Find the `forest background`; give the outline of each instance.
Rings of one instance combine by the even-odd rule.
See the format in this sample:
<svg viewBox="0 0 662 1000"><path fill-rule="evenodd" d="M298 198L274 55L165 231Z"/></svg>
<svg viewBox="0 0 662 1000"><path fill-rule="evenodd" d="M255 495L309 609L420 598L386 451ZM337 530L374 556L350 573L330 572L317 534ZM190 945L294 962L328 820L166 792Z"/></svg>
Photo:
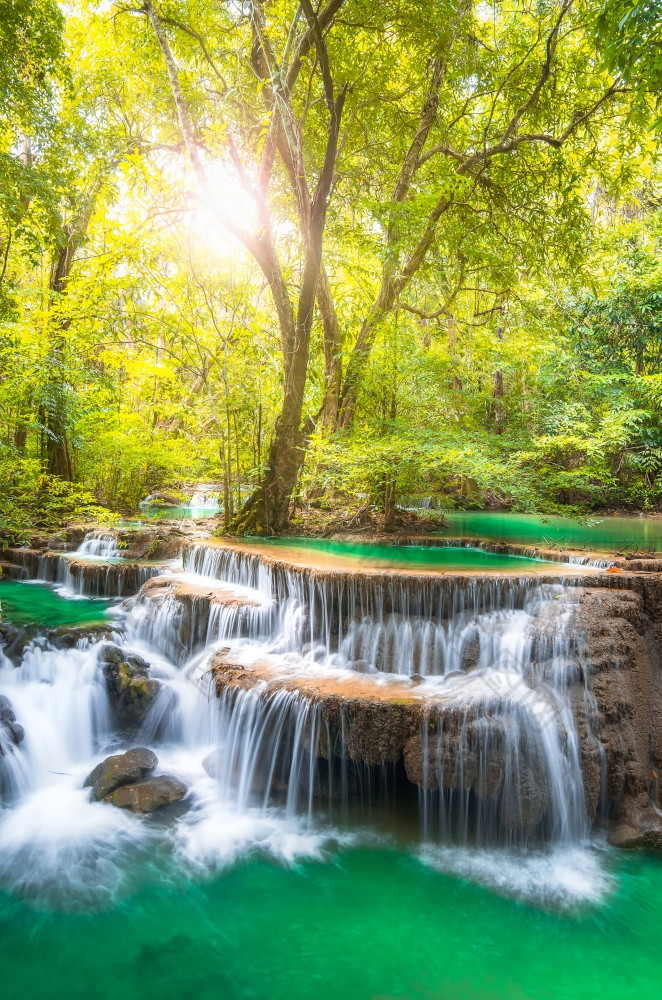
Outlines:
<svg viewBox="0 0 662 1000"><path fill-rule="evenodd" d="M377 515L387 529L397 523L399 509L425 502L436 508L484 506L573 513L612 508L655 510L662 506L662 111L662 18L657 0L494 0L325 0L111 2L107 0L0 0L0 533L7 542L73 518L106 518L131 513L147 494L201 481L220 483L225 530L281 532L323 512L348 525Z"/></svg>

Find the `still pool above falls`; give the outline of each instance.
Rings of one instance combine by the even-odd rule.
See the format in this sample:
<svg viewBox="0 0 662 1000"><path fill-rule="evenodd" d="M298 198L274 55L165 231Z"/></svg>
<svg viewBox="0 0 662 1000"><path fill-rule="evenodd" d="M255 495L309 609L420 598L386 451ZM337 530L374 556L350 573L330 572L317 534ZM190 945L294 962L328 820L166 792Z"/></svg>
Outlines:
<svg viewBox="0 0 662 1000"><path fill-rule="evenodd" d="M535 514L483 511L452 511L445 514L445 526L438 534L451 538L484 539L496 542L539 546L545 548L563 548L614 553L619 552L662 551L662 516L592 515L575 518Z"/></svg>
<svg viewBox="0 0 662 1000"><path fill-rule="evenodd" d="M0 583L0 621L7 621L20 626L33 626L45 628L52 628L100 623L107 621L106 613L110 603L106 600L87 598L76 600L72 596L65 597L49 587L36 583L25 583L20 581L2 579Z"/></svg>
<svg viewBox="0 0 662 1000"><path fill-rule="evenodd" d="M420 564L390 563L411 551L358 552L301 546L292 565L292 542L235 547L187 541L182 560L142 585L140 598L109 606L123 656L144 655L160 692L132 736L119 729L95 641L55 650L41 640L28 649L20 666L5 661L0 668L0 687L26 731L19 794L0 813L0 970L8 996L43 997L217 998L394 997L558 999L657 997L659 958L655 928L662 915L662 866L656 857L615 854L598 828L591 835L581 795L583 675L572 660L606 656L594 645L581 655L569 623L582 628L607 593L609 614L639 609L642 597L619 577L535 561L535 569L510 560L493 574L464 562L456 579L423 547ZM155 748L161 767L190 788L182 809L141 818L88 798L82 780L97 760L137 742ZM1 582L3 616L45 627L97 620L110 603L58 596L42 584ZM289 682L253 689L251 675L268 661L278 672L317 679L348 673L376 684L395 682L398 697L369 700L337 715L337 695L312 705ZM443 728L418 737L418 710L407 716L416 687L444 692ZM205 680L211 659L229 653L245 665L217 701ZM92 557L102 575L104 553L115 563L115 536L88 538L71 557ZM372 762L381 739L405 756ZM525 805L531 812L531 838L511 818ZM544 780L546 798L518 783ZM64 619L56 622L38 608L51 602ZM390 718L415 728L389 735ZM587 691L586 720L597 709ZM365 727L383 726L376 742Z"/></svg>
<svg viewBox="0 0 662 1000"><path fill-rule="evenodd" d="M372 569L389 569L397 571L434 572L506 573L515 575L519 573L538 573L554 571L558 563L540 558L532 558L522 555L497 553L474 547L433 545L364 543L310 538L289 537L280 539L242 539L241 545L253 546L265 552L273 551L280 559L305 562L319 568Z"/></svg>

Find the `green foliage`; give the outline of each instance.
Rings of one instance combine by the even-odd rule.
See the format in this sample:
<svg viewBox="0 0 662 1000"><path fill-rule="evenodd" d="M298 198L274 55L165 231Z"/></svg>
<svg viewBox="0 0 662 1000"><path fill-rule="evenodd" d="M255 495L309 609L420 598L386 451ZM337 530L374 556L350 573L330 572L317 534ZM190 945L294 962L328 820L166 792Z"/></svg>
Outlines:
<svg viewBox="0 0 662 1000"><path fill-rule="evenodd" d="M659 3L606 0L601 16L584 0L568 5L549 75L538 88L548 40L563 4L465 4L457 0L372 3L347 0L342 18L325 33L335 83L348 86L323 251L340 337L330 356L318 308L314 315L302 417L312 442L297 494L320 505L383 511L427 500L436 507L502 505L524 510L576 510L625 505L652 510L662 503L662 191L657 141L651 133L662 76ZM179 0L158 3L212 191L203 191L186 156L167 74L151 27L139 8L84 0L60 7L51 0L0 0L0 412L2 531L14 539L69 518L133 512L148 493L208 479L221 483L227 509L235 512L264 475L286 380L281 329L263 270L218 222L218 207L229 210L232 227L258 225L251 191L269 135L268 86L256 70L248 7ZM275 155L268 198L275 246L292 302L301 284L304 239L288 170ZM291 99L301 128L303 166L314 176L324 158L328 120L313 52L307 52ZM352 428L340 431L321 423L332 361L345 375L361 330L374 324ZM436 58L444 58L437 110L406 197L395 197L403 163L416 134ZM263 6L275 48L285 54L295 3L282 0ZM46 474L55 441L68 445L74 485ZM71 269L56 288L51 275L63 258ZM401 291L381 310L391 286Z"/></svg>
<svg viewBox="0 0 662 1000"><path fill-rule="evenodd" d="M38 462L18 459L14 456L0 455L0 544L28 542L34 531L52 532L70 522L91 522L111 525L117 516L99 505L92 494L82 487L45 474L41 470Z"/></svg>
<svg viewBox="0 0 662 1000"><path fill-rule="evenodd" d="M21 129L33 134L48 125L53 82L64 73L63 58L64 52L63 35L64 17L56 0L0 0L0 122L18 124ZM0 125L0 136L3 130Z"/></svg>
<svg viewBox="0 0 662 1000"><path fill-rule="evenodd" d="M617 68L627 82L643 90L662 91L662 17L658 0L642 0L638 3L631 0L606 0L598 25L608 61Z"/></svg>

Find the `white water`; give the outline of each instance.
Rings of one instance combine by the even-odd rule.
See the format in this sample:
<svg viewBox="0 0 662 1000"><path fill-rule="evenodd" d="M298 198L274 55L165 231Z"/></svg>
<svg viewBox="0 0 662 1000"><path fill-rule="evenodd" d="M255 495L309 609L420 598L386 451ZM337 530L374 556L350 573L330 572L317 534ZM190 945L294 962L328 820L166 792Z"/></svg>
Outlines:
<svg viewBox="0 0 662 1000"><path fill-rule="evenodd" d="M192 510L219 510L219 491L203 488L195 491L192 496L188 506Z"/></svg>
<svg viewBox="0 0 662 1000"><path fill-rule="evenodd" d="M102 531L96 531L86 535L77 550L67 553L48 551L39 557L35 566L32 560L25 565L25 573L34 575L34 582L44 582L54 585L55 590L66 598L101 597L112 597L130 596L150 578L165 573L175 561L168 564L125 562L116 536Z"/></svg>
<svg viewBox="0 0 662 1000"><path fill-rule="evenodd" d="M481 843L522 843L522 833L513 829L525 814L522 783L545 785L547 801L539 811L546 840L571 844L588 835L577 734L567 692L568 682L576 680L568 594L562 586L486 579L459 586L446 583L421 583L414 588L405 580L376 581L339 576L328 579L265 564L258 556L202 546L184 552L185 579L212 587L214 580L232 600L209 609L207 600L194 601L189 612L171 595L160 602L138 597L129 616L129 628L183 665L190 661L203 671L215 649L228 648L242 663L268 662L273 675L317 677L332 674L340 678L361 672L381 683L417 681L417 692L443 702L445 715L455 718L450 760L440 741L424 742L426 779L420 807L425 834ZM224 746L225 771L220 779L226 790L231 783L241 804L255 787L255 774L265 775L264 805L279 788L287 788L287 806L292 813L312 815L320 776L315 751L319 737L320 712L307 698L282 691L265 699L258 693L223 695L224 731L234 735ZM493 731L501 736L498 752L504 760L503 779L497 798L490 792ZM513 817L504 825L498 813ZM288 773L277 771L285 759Z"/></svg>
<svg viewBox="0 0 662 1000"><path fill-rule="evenodd" d="M386 683L418 674L430 695L444 694L447 704L464 717L464 733L476 716L506 719L506 755L514 784L501 794L517 799L518 752L527 743L549 785L550 801L544 832L554 849L542 852L512 851L468 847L495 837L494 802L469 820L469 776L462 777L462 738L458 745L458 790L450 795L432 791L420 794L424 835L463 838L466 846L424 848L425 862L527 899L536 895L556 903L592 900L609 888L584 846L587 834L575 728L566 693L569 653L567 596L560 587L522 588L480 581L468 588L410 591L396 581L388 594L339 580L326 586L302 575L273 572L259 560L202 548L185 556L185 571L198 582L223 579L240 603L217 605L209 615L187 623L174 599L158 605L139 597L129 609L122 643L146 657L163 688L139 736L128 742L114 732L99 655L102 643L61 652L38 640L30 644L18 669L0 654L0 693L8 696L27 738L4 759L6 809L0 816L0 879L15 891L65 905L103 902L131 889L131 871L176 867L184 871L207 871L257 849L288 863L301 855L320 859L330 847L365 839L366 827L346 826L356 796L370 810L393 778L389 769L358 768L342 754L332 765L317 758L318 740L333 741L319 708L296 693L279 691L265 700L259 690L214 696L206 673L212 651L228 645L249 662L269 655L284 671L322 673L362 670ZM165 821L137 817L90 799L82 781L98 760L131 744L154 747L161 772L174 773L189 786L188 810ZM561 609L551 640L533 640L535 623L551 610ZM428 768L442 772L446 763L430 754ZM344 833L324 817L334 814Z"/></svg>
<svg viewBox="0 0 662 1000"><path fill-rule="evenodd" d="M117 537L108 533L100 531L87 533L76 552L77 556L95 557L101 559L116 558L121 556Z"/></svg>

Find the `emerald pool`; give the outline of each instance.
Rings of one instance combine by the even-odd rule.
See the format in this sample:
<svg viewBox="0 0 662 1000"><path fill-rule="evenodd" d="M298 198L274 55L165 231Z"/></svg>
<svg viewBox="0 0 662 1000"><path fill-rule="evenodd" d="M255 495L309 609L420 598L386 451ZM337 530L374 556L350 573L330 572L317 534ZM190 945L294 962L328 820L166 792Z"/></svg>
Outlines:
<svg viewBox="0 0 662 1000"><path fill-rule="evenodd" d="M483 511L452 511L444 515L446 524L439 534L451 538L484 539L516 544L584 549L608 552L662 550L662 517L607 516L593 515L581 518L557 517L544 515Z"/></svg>
<svg viewBox="0 0 662 1000"><path fill-rule="evenodd" d="M242 543L252 543L286 552L348 560L360 566L418 570L423 572L438 570L451 572L474 571L540 572L557 564L544 560L491 552L470 546L418 545L379 544L310 538L291 537L262 539L242 539Z"/></svg>
<svg viewBox="0 0 662 1000"><path fill-rule="evenodd" d="M0 580L0 620L8 621L16 625L27 625L51 628L96 623L106 621L106 611L110 602L106 600L87 598L74 600L62 596L50 587L41 584L10 580Z"/></svg>
<svg viewBox="0 0 662 1000"><path fill-rule="evenodd" d="M285 867L254 858L207 882L150 886L105 912L67 914L36 910L17 898L0 897L0 970L5 998L32 1000L115 1000L120 996L132 1000L272 1000L397 998L403 1000L578 1000L582 998L653 1000L659 996L659 928L662 917L662 862L646 855L608 856L612 887L598 903L578 909L546 909L502 896L463 879L436 871L403 851L363 849L345 852L332 859Z"/></svg>

